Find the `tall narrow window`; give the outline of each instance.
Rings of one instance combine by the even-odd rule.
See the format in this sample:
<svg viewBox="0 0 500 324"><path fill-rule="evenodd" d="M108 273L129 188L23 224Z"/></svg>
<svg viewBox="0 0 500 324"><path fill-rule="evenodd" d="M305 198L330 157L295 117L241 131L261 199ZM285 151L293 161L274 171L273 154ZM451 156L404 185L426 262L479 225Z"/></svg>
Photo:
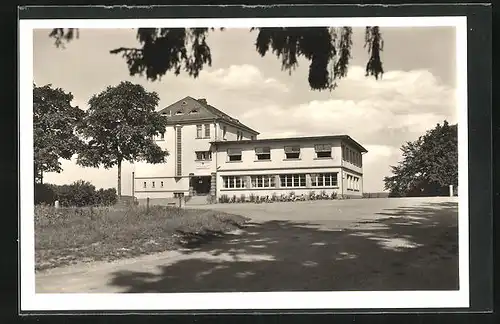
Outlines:
<svg viewBox="0 0 500 324"><path fill-rule="evenodd" d="M164 187L164 183L162 180L160 183L160 187L163 188Z"/></svg>
<svg viewBox="0 0 500 324"><path fill-rule="evenodd" d="M300 147L298 146L287 146L284 148L286 159L298 159L300 156Z"/></svg>
<svg viewBox="0 0 500 324"><path fill-rule="evenodd" d="M223 187L226 188L243 188L245 187L245 183L243 179L243 177L237 176L223 176Z"/></svg>
<svg viewBox="0 0 500 324"><path fill-rule="evenodd" d="M210 124L206 124L204 125L205 129L205 138L210 138Z"/></svg>
<svg viewBox="0 0 500 324"><path fill-rule="evenodd" d="M229 161L241 161L242 159L242 150L240 149L228 149L228 151L227 152Z"/></svg>
<svg viewBox="0 0 500 324"><path fill-rule="evenodd" d="M155 183L156 182L152 181L152 188L155 188Z"/></svg>
<svg viewBox="0 0 500 324"><path fill-rule="evenodd" d="M262 188L275 187L275 180L273 175L258 175L256 176L251 176L251 181L252 187L257 188Z"/></svg>
<svg viewBox="0 0 500 324"><path fill-rule="evenodd" d="M147 183L145 182L143 182L143 188L147 188Z"/></svg>
<svg viewBox="0 0 500 324"><path fill-rule="evenodd" d="M283 174L285 175L280 175L280 179L281 187L305 187L306 183L305 174Z"/></svg>
<svg viewBox="0 0 500 324"><path fill-rule="evenodd" d="M317 144L319 145L315 145L315 150L317 159L318 158L331 158L332 156L332 154L331 145L325 144Z"/></svg>
<svg viewBox="0 0 500 324"><path fill-rule="evenodd" d="M196 125L196 131L197 129L196 138L202 138L202 125Z"/></svg>
<svg viewBox="0 0 500 324"><path fill-rule="evenodd" d="M258 147L254 149L257 157L257 160L270 160L271 158L270 147Z"/></svg>
<svg viewBox="0 0 500 324"><path fill-rule="evenodd" d="M222 135L223 140L226 140L227 127L224 125L222 127L223 134Z"/></svg>
<svg viewBox="0 0 500 324"><path fill-rule="evenodd" d="M311 174L311 185L314 187L318 187L322 186L329 187L337 187L338 185L338 173L322 173L318 174Z"/></svg>

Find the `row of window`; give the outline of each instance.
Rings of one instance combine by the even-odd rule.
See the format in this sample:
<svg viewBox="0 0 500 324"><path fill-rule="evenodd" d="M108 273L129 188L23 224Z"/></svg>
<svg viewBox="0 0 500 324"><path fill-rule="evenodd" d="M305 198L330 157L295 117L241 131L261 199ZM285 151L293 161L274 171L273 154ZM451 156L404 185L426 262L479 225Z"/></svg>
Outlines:
<svg viewBox="0 0 500 324"><path fill-rule="evenodd" d="M245 181L245 177L241 176L223 176L223 188L276 188L276 175L256 175L254 176L250 176L250 187ZM311 182L312 187L338 187L338 173L319 173L317 174L310 174ZM284 174L279 176L280 186L288 188L302 187L306 187L306 174ZM360 178L355 176L347 175L347 188L351 190L359 190L359 182ZM156 188L156 181L151 181L151 188ZM159 188L164 188L164 181L159 181ZM147 189L147 182L143 181L143 188Z"/></svg>
<svg viewBox="0 0 500 324"><path fill-rule="evenodd" d="M249 177L250 182L247 182L244 176L223 176L223 188L276 188L276 179L279 178L280 187L285 188L300 188L306 187L306 173L301 174L282 174L278 176L274 175L257 175ZM310 174L311 182L312 187L338 187L338 173L319 173L317 174Z"/></svg>
<svg viewBox="0 0 500 324"><path fill-rule="evenodd" d="M331 145L325 144L319 144L315 146L316 158L332 158L332 149ZM300 146L284 146L285 159L300 159L301 150ZM271 151L270 147L255 147L256 160L271 160ZM242 161L242 149L232 148L227 151L229 161Z"/></svg>
<svg viewBox="0 0 500 324"><path fill-rule="evenodd" d="M352 164L359 167L362 167L362 157L361 153L355 151L346 146L342 145L342 158L343 160Z"/></svg>
<svg viewBox="0 0 500 324"><path fill-rule="evenodd" d="M196 125L196 139L209 139L211 135L210 124L198 124L200 125ZM227 128L224 124L222 127L222 136L223 140L226 140ZM155 135L155 140L159 140L163 141L165 138L165 134L163 133L156 136ZM243 131L241 131L237 130L237 140L243 140ZM253 136L250 137L253 141L256 138Z"/></svg>
<svg viewBox="0 0 500 324"><path fill-rule="evenodd" d="M349 175L347 175L347 189L350 190L359 191L360 189L360 178L355 176Z"/></svg>
<svg viewBox="0 0 500 324"><path fill-rule="evenodd" d="M163 181L159 181L159 188L164 188L164 183ZM157 182L153 181L151 183L151 188L156 188L156 183ZM143 188L146 189L147 187L147 183L145 180L143 183Z"/></svg>

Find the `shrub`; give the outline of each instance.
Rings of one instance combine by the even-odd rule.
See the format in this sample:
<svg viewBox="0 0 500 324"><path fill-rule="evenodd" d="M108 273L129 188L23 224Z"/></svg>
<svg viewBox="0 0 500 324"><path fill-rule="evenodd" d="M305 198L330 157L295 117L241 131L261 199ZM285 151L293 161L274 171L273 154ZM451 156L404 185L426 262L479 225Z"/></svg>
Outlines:
<svg viewBox="0 0 500 324"><path fill-rule="evenodd" d="M56 199L56 193L54 189L55 185L36 183L34 189L34 201L35 205L36 205L42 204L53 205Z"/></svg>
<svg viewBox="0 0 500 324"><path fill-rule="evenodd" d="M115 188L103 189L102 188L97 191L96 192L96 199L95 203L102 206L111 206L117 203L117 193Z"/></svg>
<svg viewBox="0 0 500 324"><path fill-rule="evenodd" d="M182 198L184 198L184 202L186 203L190 201L188 200L191 200L192 196L191 195L187 195Z"/></svg>
<svg viewBox="0 0 500 324"><path fill-rule="evenodd" d="M273 191L271 198L272 201L278 201L278 197L276 193L274 192Z"/></svg>
<svg viewBox="0 0 500 324"><path fill-rule="evenodd" d="M219 197L219 202L222 203L227 203L229 202L229 198L228 195L224 194Z"/></svg>
<svg viewBox="0 0 500 324"><path fill-rule="evenodd" d="M316 196L315 191L310 191L308 194L308 199L310 200L314 200Z"/></svg>
<svg viewBox="0 0 500 324"><path fill-rule="evenodd" d="M247 202L246 201L246 195L245 194L241 194L240 197L240 201L243 203Z"/></svg>
<svg viewBox="0 0 500 324"><path fill-rule="evenodd" d="M56 190L57 198L59 201L61 206L68 207L74 206L76 207L80 207L92 205L98 203L95 187L91 183L82 180L78 180L70 185L66 185L58 186Z"/></svg>
<svg viewBox="0 0 500 324"><path fill-rule="evenodd" d="M253 193L251 193L249 197L250 202L255 202L256 198L256 195Z"/></svg>
<svg viewBox="0 0 500 324"><path fill-rule="evenodd" d="M333 200L337 198L337 193L336 192L332 192L330 196L331 199Z"/></svg>
<svg viewBox="0 0 500 324"><path fill-rule="evenodd" d="M237 201L237 196L235 195L234 194L231 200L233 203Z"/></svg>

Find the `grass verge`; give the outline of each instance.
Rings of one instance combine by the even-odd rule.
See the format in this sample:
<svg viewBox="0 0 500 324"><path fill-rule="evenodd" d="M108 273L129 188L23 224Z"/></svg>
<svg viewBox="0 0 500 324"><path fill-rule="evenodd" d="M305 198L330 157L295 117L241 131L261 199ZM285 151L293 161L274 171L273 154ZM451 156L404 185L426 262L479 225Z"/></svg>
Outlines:
<svg viewBox="0 0 500 324"><path fill-rule="evenodd" d="M118 208L57 208L45 206L35 206L35 271L84 262L105 261L134 257L139 255L155 253L200 243L214 238L241 227L247 218L218 211L185 209L181 209L173 207L153 206L147 211L144 207Z"/></svg>

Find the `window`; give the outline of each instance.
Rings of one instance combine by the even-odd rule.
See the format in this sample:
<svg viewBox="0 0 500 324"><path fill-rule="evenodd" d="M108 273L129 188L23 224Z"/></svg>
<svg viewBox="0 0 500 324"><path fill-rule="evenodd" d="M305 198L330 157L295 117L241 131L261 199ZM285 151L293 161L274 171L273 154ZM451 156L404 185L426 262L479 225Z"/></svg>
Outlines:
<svg viewBox="0 0 500 324"><path fill-rule="evenodd" d="M305 174L286 174L284 175L280 175L280 179L281 187L305 187L306 183Z"/></svg>
<svg viewBox="0 0 500 324"><path fill-rule="evenodd" d="M162 180L160 183L160 187L163 188L164 187L164 183Z"/></svg>
<svg viewBox="0 0 500 324"><path fill-rule="evenodd" d="M226 140L227 127L225 126L226 125L222 126L223 133L222 138L223 136L223 140Z"/></svg>
<svg viewBox="0 0 500 324"><path fill-rule="evenodd" d="M198 112L198 110L194 109L190 111L189 114L197 114Z"/></svg>
<svg viewBox="0 0 500 324"><path fill-rule="evenodd" d="M242 140L243 138L243 132L238 130L237 133L237 140Z"/></svg>
<svg viewBox="0 0 500 324"><path fill-rule="evenodd" d="M228 149L227 153L228 155L229 161L241 161L242 159L242 153L241 149Z"/></svg>
<svg viewBox="0 0 500 324"><path fill-rule="evenodd" d="M315 150L317 159L318 158L331 158L332 154L331 149L331 145L325 144L318 144L320 145L315 145Z"/></svg>
<svg viewBox="0 0 500 324"><path fill-rule="evenodd" d="M270 147L258 147L254 149L257 157L257 160L271 160Z"/></svg>
<svg viewBox="0 0 500 324"><path fill-rule="evenodd" d="M196 151L196 160L199 161L211 161L212 159L212 152L210 151Z"/></svg>
<svg viewBox="0 0 500 324"><path fill-rule="evenodd" d="M178 110L176 113L176 115L182 115L183 113L183 111L182 110Z"/></svg>
<svg viewBox="0 0 500 324"><path fill-rule="evenodd" d="M202 125L196 125L196 138L202 138Z"/></svg>
<svg viewBox="0 0 500 324"><path fill-rule="evenodd" d="M237 176L223 176L223 182L224 188L243 188L245 187L245 183L244 182L243 177Z"/></svg>
<svg viewBox="0 0 500 324"><path fill-rule="evenodd" d="M152 184L152 188L155 188L155 182L153 180Z"/></svg>
<svg viewBox="0 0 500 324"><path fill-rule="evenodd" d="M255 140L255 136L252 135L251 138L251 140Z"/></svg>
<svg viewBox="0 0 500 324"><path fill-rule="evenodd" d="M285 152L286 159L298 159L300 156L300 147L298 146L288 146L284 148Z"/></svg>
<svg viewBox="0 0 500 324"><path fill-rule="evenodd" d="M311 185L315 187L321 186L330 187L334 187L338 186L338 174L336 173L322 173L318 174L311 174Z"/></svg>
<svg viewBox="0 0 500 324"><path fill-rule="evenodd" d="M264 188L275 187L275 179L273 175L259 175L257 176L251 176L251 181L252 187L259 188Z"/></svg>
<svg viewBox="0 0 500 324"><path fill-rule="evenodd" d="M342 150L342 160L346 161L346 148L343 144L341 148Z"/></svg>
<svg viewBox="0 0 500 324"><path fill-rule="evenodd" d="M143 188L147 188L147 183L145 182L143 182Z"/></svg>
<svg viewBox="0 0 500 324"><path fill-rule="evenodd" d="M210 124L205 124L205 138L210 138Z"/></svg>

